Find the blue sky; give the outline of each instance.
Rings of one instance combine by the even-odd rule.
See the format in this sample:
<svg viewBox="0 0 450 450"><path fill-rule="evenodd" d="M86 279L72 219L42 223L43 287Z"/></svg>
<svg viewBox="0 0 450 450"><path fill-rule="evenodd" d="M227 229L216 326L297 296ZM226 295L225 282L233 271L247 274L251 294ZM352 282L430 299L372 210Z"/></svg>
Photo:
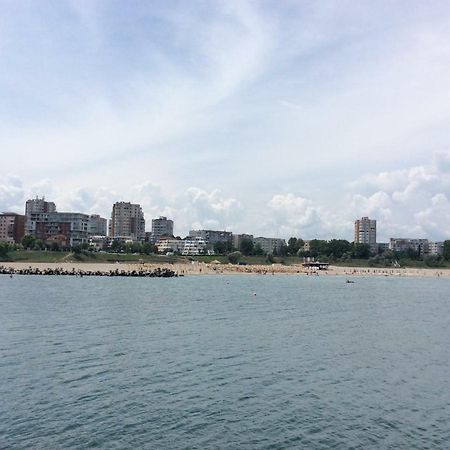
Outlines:
<svg viewBox="0 0 450 450"><path fill-rule="evenodd" d="M148 219L163 213L173 218L178 235L199 227L223 228L267 236L352 239L353 220L366 214L378 220L379 240L398 237L450 238L450 6L448 2L294 1L133 1L0 1L0 210L22 211L25 199L39 194L56 201L58 209L100 213L109 217L113 201L123 200L141 203Z"/></svg>

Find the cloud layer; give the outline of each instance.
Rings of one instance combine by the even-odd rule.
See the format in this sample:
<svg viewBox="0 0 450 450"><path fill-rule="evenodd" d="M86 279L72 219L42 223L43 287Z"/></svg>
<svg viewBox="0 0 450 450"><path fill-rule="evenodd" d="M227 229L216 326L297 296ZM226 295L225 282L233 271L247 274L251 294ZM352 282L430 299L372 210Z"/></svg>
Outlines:
<svg viewBox="0 0 450 450"><path fill-rule="evenodd" d="M326 239L335 238L353 239L353 221L362 216L368 216L378 221L378 241L386 241L391 237L412 237L444 240L450 236L450 152L437 152L428 165L411 167L406 169L366 174L347 184L340 199L332 202L308 198L292 193L276 193L256 203L226 195L218 189L208 190L198 187L189 187L186 191L173 195L161 186L148 182L132 185L127 192L121 193L102 187L91 189L80 187L71 191L63 192L46 179L29 186L16 176L7 177L0 181L0 210L23 212L26 199L39 195L45 195L47 199L55 201L59 211L67 210L89 213L99 213L108 218L114 202L123 200L141 204L146 215L148 230L151 226L151 219L163 214L174 219L176 234L185 235L191 229L221 229L275 237L297 236L305 239L320 238Z"/></svg>
<svg viewBox="0 0 450 450"><path fill-rule="evenodd" d="M175 216L182 231L193 226L229 228L257 234L313 237L352 236L353 219L368 214L378 219L381 240L393 235L427 235L439 239L449 236L447 216L450 121L450 6L445 2L409 2L408 7L390 2L292 2L212 1L131 3L63 1L43 2L5 2L0 21L0 101L0 208L20 211L25 197L44 194L55 199L61 207L109 214L112 202L122 199L141 202L149 215L165 214Z"/></svg>

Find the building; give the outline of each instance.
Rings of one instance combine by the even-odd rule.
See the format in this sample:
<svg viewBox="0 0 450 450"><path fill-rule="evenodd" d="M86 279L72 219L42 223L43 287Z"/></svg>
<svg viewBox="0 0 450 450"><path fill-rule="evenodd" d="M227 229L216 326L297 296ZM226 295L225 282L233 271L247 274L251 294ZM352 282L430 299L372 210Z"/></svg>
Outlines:
<svg viewBox="0 0 450 450"><path fill-rule="evenodd" d="M107 250L111 245L111 239L108 237L104 235L91 235L88 240L89 246L93 251L100 251Z"/></svg>
<svg viewBox="0 0 450 450"><path fill-rule="evenodd" d="M389 247L389 243L377 243L377 245L378 253L381 254L390 249Z"/></svg>
<svg viewBox="0 0 450 450"><path fill-rule="evenodd" d="M54 202L47 202L43 196L41 200L37 195L36 198L32 199L26 201L25 210L26 221L25 228L25 233L28 234L35 235L36 222L44 220L46 216L50 213L56 212L56 206Z"/></svg>
<svg viewBox="0 0 450 450"><path fill-rule="evenodd" d="M20 243L25 233L26 216L10 212L7 212L0 214L0 240L11 244Z"/></svg>
<svg viewBox="0 0 450 450"><path fill-rule="evenodd" d="M34 223L34 236L47 244L51 244L55 242L62 247L73 247L89 243L89 215L80 213L64 212L51 212L43 214L41 218Z"/></svg>
<svg viewBox="0 0 450 450"><path fill-rule="evenodd" d="M372 220L367 217L363 217L360 219L355 221L354 238L354 243L367 244L370 246L372 252L376 253L377 249L376 240L376 220Z"/></svg>
<svg viewBox="0 0 450 450"><path fill-rule="evenodd" d="M145 221L143 212L141 206L138 204L133 204L129 202L116 202L113 206L110 223L109 232L110 237L114 238L119 237L125 237L135 242L142 242L145 238Z"/></svg>
<svg viewBox="0 0 450 450"><path fill-rule="evenodd" d="M311 240L305 240L304 243L302 250L305 252L309 252L310 250L310 244Z"/></svg>
<svg viewBox="0 0 450 450"><path fill-rule="evenodd" d="M207 245L204 239L195 237L195 238L188 237L183 240L184 244L181 254L184 256L192 255L192 256L204 254L213 254L213 252L207 250Z"/></svg>
<svg viewBox="0 0 450 450"><path fill-rule="evenodd" d="M106 236L107 234L107 219L103 218L98 215L90 215L89 218L89 228L88 230L90 235L97 236Z"/></svg>
<svg viewBox="0 0 450 450"><path fill-rule="evenodd" d="M25 213L27 217L34 213L48 213L56 211L56 206L54 202L49 202L45 201L45 196L41 200L37 195L35 199L26 200Z"/></svg>
<svg viewBox="0 0 450 450"><path fill-rule="evenodd" d="M247 240L251 240L253 243L254 237L254 236L250 234L232 234L232 247L239 250L241 246L242 241L246 239Z"/></svg>
<svg viewBox="0 0 450 450"><path fill-rule="evenodd" d="M232 233L227 231L205 230L192 230L188 233L190 238L200 238L204 240L206 244L209 248L213 248L216 243L230 243L231 245L232 239Z"/></svg>
<svg viewBox="0 0 450 450"><path fill-rule="evenodd" d="M161 216L152 220L151 242L156 243L162 236L173 237L173 220L167 219L167 217Z"/></svg>
<svg viewBox="0 0 450 450"><path fill-rule="evenodd" d="M428 249L428 254L431 255L435 256L439 256L443 255L444 251L444 242L429 242Z"/></svg>
<svg viewBox="0 0 450 450"><path fill-rule="evenodd" d="M411 250L415 252L420 256L425 255L429 253L429 243L428 239L421 239L399 238L390 238L389 249L395 252L406 252Z"/></svg>
<svg viewBox="0 0 450 450"><path fill-rule="evenodd" d="M259 245L265 253L271 254L278 253L281 248L281 247L286 245L285 239L275 238L257 237L253 239L254 246L255 245Z"/></svg>
<svg viewBox="0 0 450 450"><path fill-rule="evenodd" d="M158 250L158 253L166 254L167 253L182 253L185 245L185 241L181 239L177 239L172 237L161 237L156 244L155 244Z"/></svg>

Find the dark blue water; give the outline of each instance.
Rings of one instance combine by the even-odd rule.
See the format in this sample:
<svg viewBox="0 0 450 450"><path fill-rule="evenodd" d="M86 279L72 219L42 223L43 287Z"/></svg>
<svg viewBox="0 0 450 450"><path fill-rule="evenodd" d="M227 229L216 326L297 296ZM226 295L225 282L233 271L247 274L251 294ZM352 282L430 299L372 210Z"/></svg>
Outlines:
<svg viewBox="0 0 450 450"><path fill-rule="evenodd" d="M205 276L174 279L143 279L0 276L0 448L25 449L93 448L208 449L441 449L450 448L450 279L357 278L355 284L346 284L342 277L244 276Z"/></svg>

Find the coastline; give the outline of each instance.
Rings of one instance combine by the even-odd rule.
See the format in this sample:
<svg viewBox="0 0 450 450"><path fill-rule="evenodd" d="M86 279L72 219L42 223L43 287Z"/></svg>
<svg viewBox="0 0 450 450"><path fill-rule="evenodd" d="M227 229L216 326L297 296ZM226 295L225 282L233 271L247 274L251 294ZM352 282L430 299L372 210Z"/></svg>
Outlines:
<svg viewBox="0 0 450 450"><path fill-rule="evenodd" d="M222 274L226 275L241 274L270 275L280 274L304 276L308 275L357 277L362 276L404 277L450 277L450 269L434 268L382 268L330 266L328 270L314 271L308 271L300 265L285 266L280 264L268 265L250 265L210 264L198 262L184 264L180 263L171 264L135 263L88 263L84 262L44 263L20 262L0 262L0 266L14 270L35 269L41 270L56 269L62 269L66 271L94 271L109 272L117 269L125 271L165 269L174 271L179 275L207 275Z"/></svg>

